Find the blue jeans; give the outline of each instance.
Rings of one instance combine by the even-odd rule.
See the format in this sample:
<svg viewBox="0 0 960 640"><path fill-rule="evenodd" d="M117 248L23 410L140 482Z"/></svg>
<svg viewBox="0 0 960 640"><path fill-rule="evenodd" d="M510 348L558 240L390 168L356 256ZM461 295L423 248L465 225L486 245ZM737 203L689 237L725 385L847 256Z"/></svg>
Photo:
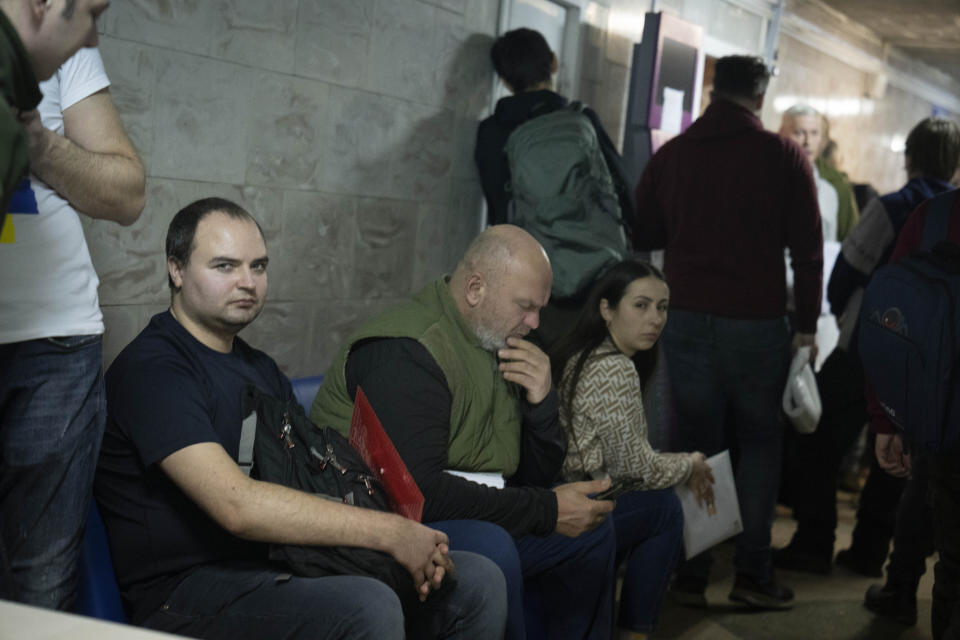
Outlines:
<svg viewBox="0 0 960 640"><path fill-rule="evenodd" d="M445 532L449 538L451 549L466 550L480 554L492 560L501 570L505 579L507 607L506 640L524 640L526 636L524 620L524 589L522 567L514 539L500 526L490 522L475 520L448 520L428 523L428 526Z"/></svg>
<svg viewBox="0 0 960 640"><path fill-rule="evenodd" d="M617 563L626 562L620 600L619 627L635 631L649 632L654 630L659 610L680 552L683 537L683 514L679 499L672 488L657 490L628 492L617 499L613 517L617 541Z"/></svg>
<svg viewBox="0 0 960 640"><path fill-rule="evenodd" d="M790 334L785 318L762 320L734 319L672 309L663 339L681 448L687 451L700 450L709 457L729 446L735 466L735 480L744 531L737 537L734 564L738 573L762 581L772 577L771 532L780 477L784 432L781 401L790 359ZM688 577L706 580L712 560L708 551L681 567L681 573Z"/></svg>
<svg viewBox="0 0 960 640"><path fill-rule="evenodd" d="M610 639L612 630L615 578L615 536L612 519L608 518L599 527L576 538L553 534L545 536L524 536L516 540L498 525L481 521L442 521L428 524L448 534L452 548L472 551L485 555L498 564L506 577L508 605L507 640L521 640Z"/></svg>
<svg viewBox="0 0 960 640"><path fill-rule="evenodd" d="M103 386L101 336L93 335L43 339L0 345L0 479L0 530L12 571L12 592L2 596L47 608L71 609L76 597L78 559L91 492L94 471L105 424L105 400Z"/></svg>
<svg viewBox="0 0 960 640"><path fill-rule="evenodd" d="M502 574L492 562L476 554L453 552L452 557L457 569L457 584L455 588L420 605L413 619L405 620L399 599L390 587L372 578L357 576L334 576L314 578L292 577L273 568L253 563L207 565L194 570L176 587L159 610L142 618L142 626L196 638L234 640L270 638L280 640L379 640L404 639L406 630L410 638L497 639L502 638L506 615L505 588Z"/></svg>

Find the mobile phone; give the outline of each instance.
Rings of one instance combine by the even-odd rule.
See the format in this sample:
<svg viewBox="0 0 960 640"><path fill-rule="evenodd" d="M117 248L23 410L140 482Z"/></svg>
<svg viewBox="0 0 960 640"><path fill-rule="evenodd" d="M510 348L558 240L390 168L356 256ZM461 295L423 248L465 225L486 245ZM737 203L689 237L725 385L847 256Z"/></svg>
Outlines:
<svg viewBox="0 0 960 640"><path fill-rule="evenodd" d="M596 494L592 497L597 500L615 500L623 494L635 490L641 489L643 485L643 479L638 477L617 480L606 490Z"/></svg>

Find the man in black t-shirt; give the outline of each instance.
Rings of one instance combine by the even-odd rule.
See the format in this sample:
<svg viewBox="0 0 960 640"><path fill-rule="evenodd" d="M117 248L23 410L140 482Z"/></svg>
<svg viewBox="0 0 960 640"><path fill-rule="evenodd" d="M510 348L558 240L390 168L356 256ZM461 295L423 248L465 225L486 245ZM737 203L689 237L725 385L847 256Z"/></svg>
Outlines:
<svg viewBox="0 0 960 640"><path fill-rule="evenodd" d="M403 638L405 627L418 637L461 638L500 638L505 625L504 579L496 565L478 555L449 552L446 535L399 516L345 505L244 475L237 463L241 423L241 392L249 383L280 399L292 399L292 388L272 359L235 336L261 312L266 297L268 257L260 227L248 212L230 201L212 198L190 204L176 215L169 228L166 247L171 302L118 357L106 375L108 422L95 482L95 492L109 536L114 566L133 623L200 638ZM405 621L397 595L381 581L357 576L298 578L267 562L266 543L360 546L387 552L409 571L422 602L458 564L457 587L435 595Z"/></svg>

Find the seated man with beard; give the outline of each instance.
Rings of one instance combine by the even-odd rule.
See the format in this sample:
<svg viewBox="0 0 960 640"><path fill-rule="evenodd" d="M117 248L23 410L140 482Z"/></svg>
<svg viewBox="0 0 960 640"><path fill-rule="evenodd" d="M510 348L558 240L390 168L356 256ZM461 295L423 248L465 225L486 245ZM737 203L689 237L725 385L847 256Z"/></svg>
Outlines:
<svg viewBox="0 0 960 640"><path fill-rule="evenodd" d="M369 321L349 338L336 357L312 406L312 421L348 432L356 388L361 387L425 497L423 520L449 534L452 548L487 554L502 567L508 582L508 638L610 638L615 540L608 514L614 503L589 499L588 494L606 489L609 480L555 486L566 450L548 357L524 336L539 325L539 313L551 294L552 272L545 252L530 234L516 226L502 225L489 228L473 241L452 275L438 278L410 300ZM452 470L500 475L507 480L504 488L487 486L447 472ZM476 522L442 523L453 519Z"/></svg>

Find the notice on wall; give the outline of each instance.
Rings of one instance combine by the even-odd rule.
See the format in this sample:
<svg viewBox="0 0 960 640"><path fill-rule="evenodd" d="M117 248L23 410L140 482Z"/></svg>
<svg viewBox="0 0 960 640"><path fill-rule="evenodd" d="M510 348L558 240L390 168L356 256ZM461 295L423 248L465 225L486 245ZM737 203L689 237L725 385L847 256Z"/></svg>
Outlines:
<svg viewBox="0 0 960 640"><path fill-rule="evenodd" d="M669 87L664 87L663 92L663 107L660 127L661 131L673 135L681 133L683 107L685 92Z"/></svg>

